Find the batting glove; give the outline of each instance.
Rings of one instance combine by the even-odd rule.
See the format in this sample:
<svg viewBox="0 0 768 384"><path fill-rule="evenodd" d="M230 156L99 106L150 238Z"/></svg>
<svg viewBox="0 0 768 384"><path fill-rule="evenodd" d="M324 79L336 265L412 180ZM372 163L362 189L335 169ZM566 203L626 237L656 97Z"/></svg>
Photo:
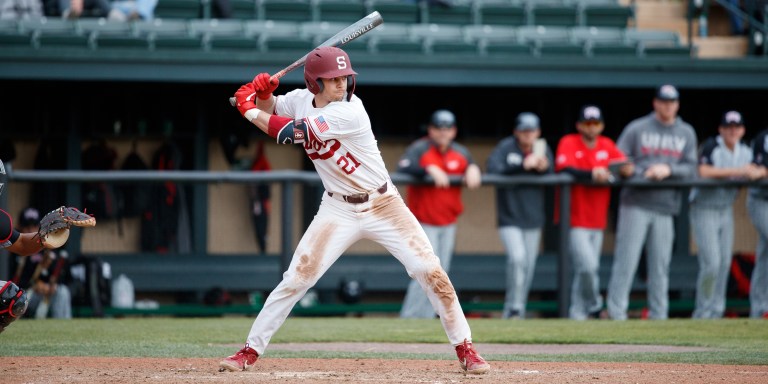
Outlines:
<svg viewBox="0 0 768 384"><path fill-rule="evenodd" d="M254 78L253 83L255 88L256 94L259 99L265 100L271 97L273 92L275 91L279 84L279 79L271 80L271 75L267 73L260 73Z"/></svg>
<svg viewBox="0 0 768 384"><path fill-rule="evenodd" d="M244 117L248 111L256 108L254 100L256 93L253 83L248 83L241 86L235 94L236 106L239 111Z"/></svg>

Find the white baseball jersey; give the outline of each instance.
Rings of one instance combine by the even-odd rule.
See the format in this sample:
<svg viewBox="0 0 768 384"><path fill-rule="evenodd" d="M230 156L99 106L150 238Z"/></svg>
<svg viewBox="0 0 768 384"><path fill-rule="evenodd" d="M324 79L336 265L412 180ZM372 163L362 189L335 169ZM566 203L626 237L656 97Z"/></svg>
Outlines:
<svg viewBox="0 0 768 384"><path fill-rule="evenodd" d="M330 192L345 195L351 195L375 191L389 180L389 175L371 129L370 120L360 99L353 95L350 101L333 102L322 108L314 108L313 103L314 95L306 89L298 89L277 97L275 110L278 115L304 120L307 127L307 136L304 146L306 153L313 162L326 190Z"/></svg>

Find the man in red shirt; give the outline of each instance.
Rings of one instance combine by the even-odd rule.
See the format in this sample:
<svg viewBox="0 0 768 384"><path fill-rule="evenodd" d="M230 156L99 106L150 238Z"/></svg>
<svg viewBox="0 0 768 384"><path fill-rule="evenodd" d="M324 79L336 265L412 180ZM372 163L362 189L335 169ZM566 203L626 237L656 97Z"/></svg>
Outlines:
<svg viewBox="0 0 768 384"><path fill-rule="evenodd" d="M449 176L461 175L467 187L471 189L479 187L481 183L481 173L466 147L454 142L457 132L456 120L454 114L447 110L442 109L434 112L427 129L427 136L416 141L410 145L398 163L398 171L421 178L431 176L434 185L410 185L407 190L407 204L424 229L446 273L449 269L454 247L457 217L464 211L461 199L461 185L450 186ZM412 280L409 285L400 315L405 318L434 318L435 313L431 304L416 280Z"/></svg>
<svg viewBox="0 0 768 384"><path fill-rule="evenodd" d="M570 250L574 271L569 312L569 318L579 320L598 317L604 302L599 291L599 262L611 193L610 187L590 184L574 184L571 190L571 217ZM617 177L630 177L634 170L632 165L611 139L601 135L604 125L601 111L597 106L588 105L581 108L576 127L578 132L564 136L559 142L556 153L556 171L569 173L579 182L591 181L596 184L610 183Z"/></svg>

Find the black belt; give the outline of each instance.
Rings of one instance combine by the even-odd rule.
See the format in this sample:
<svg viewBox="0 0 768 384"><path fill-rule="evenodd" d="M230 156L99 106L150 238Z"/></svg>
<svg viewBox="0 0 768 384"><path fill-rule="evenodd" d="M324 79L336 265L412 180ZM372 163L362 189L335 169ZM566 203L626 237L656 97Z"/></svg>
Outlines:
<svg viewBox="0 0 768 384"><path fill-rule="evenodd" d="M365 193L358 194L346 196L345 195L335 194L331 192L327 192L329 196L351 204L359 204L367 202L377 191L379 193L375 197L382 194L386 192L388 188L388 184L385 182L384 184L371 194Z"/></svg>

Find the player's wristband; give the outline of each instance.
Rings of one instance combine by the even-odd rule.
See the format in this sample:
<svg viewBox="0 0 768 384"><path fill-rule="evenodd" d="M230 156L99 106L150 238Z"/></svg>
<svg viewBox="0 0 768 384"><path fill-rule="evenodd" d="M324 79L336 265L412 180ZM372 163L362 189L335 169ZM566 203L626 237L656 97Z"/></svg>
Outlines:
<svg viewBox="0 0 768 384"><path fill-rule="evenodd" d="M261 111L259 109L255 108L249 110L244 113L244 116L249 122L252 121L257 118Z"/></svg>

